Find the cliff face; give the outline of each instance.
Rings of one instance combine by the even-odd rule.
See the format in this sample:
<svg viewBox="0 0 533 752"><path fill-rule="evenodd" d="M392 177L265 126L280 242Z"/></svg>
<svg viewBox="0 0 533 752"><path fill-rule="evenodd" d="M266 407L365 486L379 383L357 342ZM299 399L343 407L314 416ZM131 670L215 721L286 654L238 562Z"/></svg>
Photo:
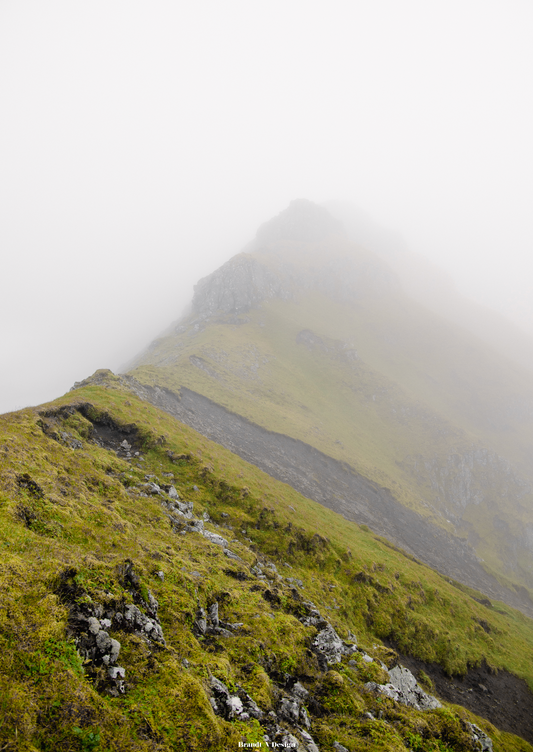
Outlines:
<svg viewBox="0 0 533 752"><path fill-rule="evenodd" d="M287 285L281 277L271 271L256 258L247 254L240 254L229 261L209 276L204 278L195 286L192 307L194 314L203 318L211 316L217 313L242 313L257 307L262 301L274 298L287 299L291 298L291 293Z"/></svg>
<svg viewBox="0 0 533 752"><path fill-rule="evenodd" d="M195 288L192 317L181 322L173 334L158 341L131 373L139 382L166 387L176 393L184 386L271 432L301 441L334 460L347 463L360 476L389 490L396 501L466 543L487 567L533 588L533 474L530 448L533 444L533 391L529 373L509 362L471 334L435 315L405 295L396 275L379 256L352 243L324 209L300 200L263 226L246 249L203 280ZM357 499L347 496L342 514L357 514ZM378 514L366 523L384 531ZM393 537L412 549L407 537L395 533ZM255 461L269 464L267 448ZM228 443L221 428L216 440Z"/></svg>
<svg viewBox="0 0 533 752"><path fill-rule="evenodd" d="M315 291L349 304L368 296L382 296L400 288L397 277L377 256L363 252L347 239L340 222L333 219L325 209L308 201L293 201L288 209L259 228L256 238L247 247L245 252L237 255L217 270L203 279L195 286L192 307L193 313L202 318L222 313L242 313L258 307L264 301L273 299L288 300L310 291Z"/></svg>

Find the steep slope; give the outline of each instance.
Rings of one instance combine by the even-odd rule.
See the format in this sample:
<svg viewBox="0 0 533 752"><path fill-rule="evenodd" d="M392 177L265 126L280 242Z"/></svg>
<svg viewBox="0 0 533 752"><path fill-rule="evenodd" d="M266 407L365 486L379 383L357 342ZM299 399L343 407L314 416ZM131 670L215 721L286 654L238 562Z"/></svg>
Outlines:
<svg viewBox="0 0 533 752"><path fill-rule="evenodd" d="M7 750L107 750L111 752L236 749L241 745L277 744L303 752L371 751L473 752L479 749L527 752L533 739L533 622L518 612L448 580L365 530L307 499L143 400L121 378L99 371L90 383L47 405L0 417L0 705L0 748ZM380 641L389 639L402 654L410 654L417 679L400 664L404 659ZM435 698L436 691L456 704Z"/></svg>
<svg viewBox="0 0 533 752"><path fill-rule="evenodd" d="M298 200L278 217L265 224L248 247L196 286L191 316L179 324L173 332L154 342L128 373L144 385L165 387L177 394L184 386L262 427L302 441L337 460L347 463L356 473L389 490L397 501L469 543L486 566L499 576L533 587L533 512L531 448L533 444L533 393L530 371L505 358L479 338L430 311L406 295L396 274L374 252L355 246L324 208Z"/></svg>

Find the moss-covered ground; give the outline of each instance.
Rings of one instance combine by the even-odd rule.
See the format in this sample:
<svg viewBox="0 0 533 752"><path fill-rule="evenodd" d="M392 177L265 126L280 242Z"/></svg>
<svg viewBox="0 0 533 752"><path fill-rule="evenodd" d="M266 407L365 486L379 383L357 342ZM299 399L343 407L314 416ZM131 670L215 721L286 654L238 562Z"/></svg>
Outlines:
<svg viewBox="0 0 533 752"><path fill-rule="evenodd" d="M350 629L371 656L386 656L380 640L393 639L403 651L442 665L450 673L460 673L483 661L516 674L533 686L533 622L503 604L481 605L467 592L351 523L312 502L134 396L110 376L104 386L83 388L39 409L28 409L0 417L0 750L140 750L233 750L240 741L260 741L263 733L257 721L226 721L215 715L209 701L209 678L214 675L231 687L242 686L265 712L275 708L283 676L297 676L313 693L320 712L314 715L311 732L322 751L331 752L335 740L352 750L469 750L460 718L472 720L488 732L501 750L528 750L530 745L455 706L422 713L366 693L363 682L380 678L378 664L337 665L324 675L309 648L316 630L297 621L302 601L312 601L345 639ZM63 584L67 576L78 606L129 597L119 573L126 560L134 566L144 592L150 591L159 601L159 615L166 642L164 646L119 630L111 635L122 643L119 664L126 669L126 692L113 697L107 690L104 670L81 657L73 638ZM160 497L143 493L147 474L160 483L172 482L182 499L193 502L195 515L209 514L206 528L225 536L239 560L228 559L221 548L193 531L182 535L171 527ZM92 441L94 422L133 429L141 456L125 459ZM222 619L243 624L231 637L199 637L192 628L196 609L218 601ZM268 578L258 580L251 570L259 562Z"/></svg>
<svg viewBox="0 0 533 752"><path fill-rule="evenodd" d="M349 301L309 289L297 291L291 300L268 300L236 320L234 315L216 315L199 323L193 316L175 332L156 340L130 373L143 383L167 387L176 392L184 385L265 428L297 438L348 464L364 476L390 489L399 501L470 542L491 570L533 588L533 565L523 530L533 529L533 504L530 448L533 437L533 392L529 373L501 357L488 346L461 329L438 318L397 291L386 296L367 296ZM312 332L315 341L298 339L301 332ZM277 264L265 254L260 260L275 269Z"/></svg>

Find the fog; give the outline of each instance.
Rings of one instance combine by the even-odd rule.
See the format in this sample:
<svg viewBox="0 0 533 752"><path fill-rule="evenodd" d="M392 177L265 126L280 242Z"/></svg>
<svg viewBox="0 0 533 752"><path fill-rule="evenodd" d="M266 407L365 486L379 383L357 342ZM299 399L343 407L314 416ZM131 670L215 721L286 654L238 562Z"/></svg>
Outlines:
<svg viewBox="0 0 533 752"><path fill-rule="evenodd" d="M529 1L325 0L214 1L64 0L1 0L0 5L0 245L2 257L0 412L52 399L101 366L117 370L181 313L191 297L193 284L239 250L254 236L257 226L279 212L294 198L349 201L449 274L458 289L533 331L533 301L530 290L533 238L533 48L533 7Z"/></svg>

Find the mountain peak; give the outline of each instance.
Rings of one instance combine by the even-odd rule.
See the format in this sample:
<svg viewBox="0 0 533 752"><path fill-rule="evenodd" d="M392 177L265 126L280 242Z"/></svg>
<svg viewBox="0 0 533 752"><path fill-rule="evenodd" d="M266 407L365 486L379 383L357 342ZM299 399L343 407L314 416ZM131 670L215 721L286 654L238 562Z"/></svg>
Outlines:
<svg viewBox="0 0 533 752"><path fill-rule="evenodd" d="M318 242L335 235L344 234L343 224L333 217L325 208L306 199L297 199L290 202L289 206L278 215L260 226L257 232L256 240L261 243L269 243L283 241Z"/></svg>

